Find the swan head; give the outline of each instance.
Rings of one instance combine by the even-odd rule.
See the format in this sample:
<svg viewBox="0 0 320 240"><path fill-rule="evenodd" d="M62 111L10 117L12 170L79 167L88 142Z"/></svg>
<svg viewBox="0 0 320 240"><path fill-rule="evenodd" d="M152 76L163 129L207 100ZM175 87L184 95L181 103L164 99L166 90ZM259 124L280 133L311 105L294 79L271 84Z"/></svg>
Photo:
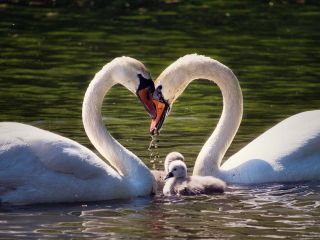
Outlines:
<svg viewBox="0 0 320 240"><path fill-rule="evenodd" d="M113 60L114 64L113 65L112 72L113 78L117 83L121 84L138 97L141 102L152 119L156 118L156 111L155 106L152 100L152 96L155 90L154 83L149 72L145 66L139 61L133 58L127 57L120 57Z"/></svg>
<svg viewBox="0 0 320 240"><path fill-rule="evenodd" d="M170 166L172 162L177 161L177 160L184 161L184 157L181 153L177 152L172 152L170 153L166 156L164 166L165 168L165 172L168 173L169 171L169 166Z"/></svg>
<svg viewBox="0 0 320 240"><path fill-rule="evenodd" d="M194 79L194 72L196 72L197 68L195 63L200 63L208 58L195 54L190 54L182 57L177 60L164 70L156 80L156 88L153 95L153 101L156 108L157 113L157 117L152 120L150 128L151 135L158 134L162 126L164 121L170 110L172 105L176 99L180 96L189 83L190 81Z"/></svg>
<svg viewBox="0 0 320 240"><path fill-rule="evenodd" d="M152 94L154 91L154 84L150 76L149 78L143 76L142 74L137 74L137 76L139 79L139 83L138 87L136 91L136 94L141 102L145 108L145 109L149 114L152 119L155 119L156 117L156 111L155 106L152 100Z"/></svg>
<svg viewBox="0 0 320 240"><path fill-rule="evenodd" d="M153 94L153 103L156 109L156 117L152 119L150 127L150 132L152 135L159 134L159 130L160 130L163 124L166 117L170 110L172 104L174 100L166 100L163 96L162 89L162 85L159 85Z"/></svg>
<svg viewBox="0 0 320 240"><path fill-rule="evenodd" d="M185 178L187 175L187 168L186 164L182 161L181 160L177 160L173 162L169 165L169 171L165 178L165 180L166 180L173 177L178 178Z"/></svg>

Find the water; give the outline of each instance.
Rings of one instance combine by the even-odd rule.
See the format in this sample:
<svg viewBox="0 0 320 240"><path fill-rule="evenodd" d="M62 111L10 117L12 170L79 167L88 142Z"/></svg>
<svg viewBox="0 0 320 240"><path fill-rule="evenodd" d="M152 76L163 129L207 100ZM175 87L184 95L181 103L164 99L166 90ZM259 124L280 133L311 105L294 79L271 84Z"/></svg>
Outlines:
<svg viewBox="0 0 320 240"><path fill-rule="evenodd" d="M117 56L128 55L143 61L150 70L154 79L169 64L185 54L197 52L219 60L231 68L240 81L244 97L244 119L227 156L237 151L251 140L279 121L298 112L320 108L320 61L319 32L320 8L318 1L308 1L304 4L274 1L167 1L156 5L124 7L120 4L107 7L45 6L40 5L24 6L20 4L0 4L0 121L16 121L31 124L68 137L94 150L83 130L81 119L81 107L83 95L90 80L103 65ZM320 234L320 184L301 183L296 185L230 186L225 195L165 199L160 196L153 198L141 198L124 201L26 206L0 206L0 238L94 238L217 238L221 239L262 238L318 239ZM193 82L175 104L160 135L148 150L151 138L148 134L150 120L137 99L120 86L113 88L106 98L102 112L108 129L116 139L139 156L150 168L161 169L165 155L174 149L184 154L190 171L198 152L218 121L222 107L221 96L217 87L205 80Z"/></svg>
<svg viewBox="0 0 320 240"><path fill-rule="evenodd" d="M279 238L302 239L319 238L319 196L320 186L312 186L304 184L292 186L279 185L255 187L230 187L225 195L209 196L202 196L171 199L165 199L161 197L151 198L139 198L131 200L67 205L65 204L6 208L1 210L1 222L0 229L1 237L5 239L12 237L23 239L32 238L66 237L79 238L128 238L132 239L151 238L216 238L220 239L241 238Z"/></svg>

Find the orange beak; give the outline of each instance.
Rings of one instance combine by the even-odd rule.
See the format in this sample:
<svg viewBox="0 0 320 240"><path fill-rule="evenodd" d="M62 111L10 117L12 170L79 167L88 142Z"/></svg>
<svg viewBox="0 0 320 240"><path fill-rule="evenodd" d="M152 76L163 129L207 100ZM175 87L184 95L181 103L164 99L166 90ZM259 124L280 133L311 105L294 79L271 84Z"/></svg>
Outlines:
<svg viewBox="0 0 320 240"><path fill-rule="evenodd" d="M152 135L157 134L159 133L159 129L160 130L165 119L167 113L169 109L169 106L166 104L157 100L153 99L154 106L156 107L156 118L152 119L150 127L150 132Z"/></svg>
<svg viewBox="0 0 320 240"><path fill-rule="evenodd" d="M156 110L152 100L152 93L150 91L149 87L147 87L142 89L137 92L137 95L152 119L155 119L157 114L156 115Z"/></svg>

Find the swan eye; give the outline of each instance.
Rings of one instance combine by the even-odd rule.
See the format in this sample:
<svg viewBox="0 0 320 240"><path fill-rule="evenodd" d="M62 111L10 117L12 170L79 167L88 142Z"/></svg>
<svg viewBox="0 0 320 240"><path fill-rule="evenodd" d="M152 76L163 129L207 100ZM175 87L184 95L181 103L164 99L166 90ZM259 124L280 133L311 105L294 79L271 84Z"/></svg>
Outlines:
<svg viewBox="0 0 320 240"><path fill-rule="evenodd" d="M153 99L157 100L163 103L167 104L166 100L165 102L161 89L162 91L162 87L160 84L155 90L153 94Z"/></svg>
<svg viewBox="0 0 320 240"><path fill-rule="evenodd" d="M178 169L174 168L173 171L176 171Z"/></svg>

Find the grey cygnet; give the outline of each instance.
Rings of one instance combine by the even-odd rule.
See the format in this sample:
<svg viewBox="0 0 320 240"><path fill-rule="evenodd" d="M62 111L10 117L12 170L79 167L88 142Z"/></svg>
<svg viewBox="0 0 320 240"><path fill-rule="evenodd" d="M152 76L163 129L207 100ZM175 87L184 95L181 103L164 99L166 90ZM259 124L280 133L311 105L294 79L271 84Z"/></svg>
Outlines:
<svg viewBox="0 0 320 240"><path fill-rule="evenodd" d="M187 177L187 168L186 164L182 161L177 159L171 159L171 163L168 166L168 172L165 178L166 181L163 189L163 193L165 196L178 195L194 195L205 194L207 195L219 193L224 193L226 186L225 182L217 178L210 176L193 176Z"/></svg>
<svg viewBox="0 0 320 240"><path fill-rule="evenodd" d="M172 162L177 160L184 161L184 156L178 152L170 152L166 157L164 164L165 171L155 170L153 170L151 171L155 179L157 186L157 191L162 193L165 182L165 178L169 171L169 166Z"/></svg>

